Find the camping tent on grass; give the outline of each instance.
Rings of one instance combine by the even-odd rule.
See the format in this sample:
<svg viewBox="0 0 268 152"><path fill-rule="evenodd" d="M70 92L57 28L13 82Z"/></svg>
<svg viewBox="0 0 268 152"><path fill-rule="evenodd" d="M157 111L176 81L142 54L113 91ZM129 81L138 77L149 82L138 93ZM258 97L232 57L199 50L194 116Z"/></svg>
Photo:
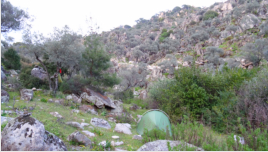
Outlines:
<svg viewBox="0 0 268 152"><path fill-rule="evenodd" d="M158 109L153 109L144 113L141 119L138 124L137 129L137 133L141 135L143 134L145 127L149 131L155 128L166 131L166 128L167 126L170 133L170 135L172 135L171 130L171 126L168 115L164 112Z"/></svg>

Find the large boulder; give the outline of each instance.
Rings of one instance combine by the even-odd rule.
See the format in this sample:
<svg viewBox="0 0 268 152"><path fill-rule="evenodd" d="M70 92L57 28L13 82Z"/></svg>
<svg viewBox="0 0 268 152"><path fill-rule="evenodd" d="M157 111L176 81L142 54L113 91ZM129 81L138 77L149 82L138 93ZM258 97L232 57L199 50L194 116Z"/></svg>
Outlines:
<svg viewBox="0 0 268 152"><path fill-rule="evenodd" d="M178 146L178 145L182 145L182 147L186 146L186 143L187 145L187 147L196 147L196 151L205 151L201 148L199 148L195 146L194 145L183 142L178 141L162 140L156 140L158 141L149 142L140 147L137 151L169 151L168 149L167 142L171 143L170 144L171 149L172 148ZM185 150L185 148L184 148L180 150Z"/></svg>
<svg viewBox="0 0 268 152"><path fill-rule="evenodd" d="M5 123L7 121L8 122L14 119L15 118L1 116L1 124Z"/></svg>
<svg viewBox="0 0 268 152"><path fill-rule="evenodd" d="M111 127L109 123L105 120L97 118L92 118L90 122L93 126L99 127L107 129L111 129Z"/></svg>
<svg viewBox="0 0 268 152"><path fill-rule="evenodd" d="M115 106L112 100L106 96L101 94L101 93L96 92L88 88L84 88L83 91L85 93L81 94L81 98L85 99L88 102L93 103L99 108L103 108L104 106L109 107L114 109L115 107Z"/></svg>
<svg viewBox="0 0 268 152"><path fill-rule="evenodd" d="M25 100L28 101L32 100L33 96L33 90L31 89L21 89L20 92L21 96L21 100Z"/></svg>
<svg viewBox="0 0 268 152"><path fill-rule="evenodd" d="M257 27L261 21L260 20L258 17L252 14L248 14L244 16L243 17L240 24L244 31L245 30L250 29L254 27L255 26Z"/></svg>
<svg viewBox="0 0 268 152"><path fill-rule="evenodd" d="M31 70L31 75L42 80L45 80L47 78L47 74L43 69L42 67L36 66Z"/></svg>
<svg viewBox="0 0 268 152"><path fill-rule="evenodd" d="M40 122L34 118L30 117L31 113L27 113L27 114L20 115L20 116L14 119L9 122L1 133L1 150L4 151L67 151L67 149L64 143L58 137L51 133L45 130L44 125Z"/></svg>
<svg viewBox="0 0 268 152"><path fill-rule="evenodd" d="M74 103L76 103L81 104L82 99L78 97L74 94L70 95L72 96L72 99Z"/></svg>
<svg viewBox="0 0 268 152"><path fill-rule="evenodd" d="M9 101L10 96L9 96L8 92L4 91L6 90L1 89L1 103L8 103Z"/></svg>
<svg viewBox="0 0 268 152"><path fill-rule="evenodd" d="M74 132L70 135L68 136L67 140L70 141L71 141L84 144L85 146L89 146L90 145L91 147L91 143L92 144L90 139L89 139L84 135L78 131Z"/></svg>
<svg viewBox="0 0 268 152"><path fill-rule="evenodd" d="M114 131L121 133L128 134L128 135L132 134L131 130L129 129L131 129L131 125L126 123L120 123L116 124Z"/></svg>
<svg viewBox="0 0 268 152"><path fill-rule="evenodd" d="M117 100L115 100L114 103L116 107L116 108L111 110L111 113L115 115L121 115L123 112L123 106L122 105L123 103Z"/></svg>

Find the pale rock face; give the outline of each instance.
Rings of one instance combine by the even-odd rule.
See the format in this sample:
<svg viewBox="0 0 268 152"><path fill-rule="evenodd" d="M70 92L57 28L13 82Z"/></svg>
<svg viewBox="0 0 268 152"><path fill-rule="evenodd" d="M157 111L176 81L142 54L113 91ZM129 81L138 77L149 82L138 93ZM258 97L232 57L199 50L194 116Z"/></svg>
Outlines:
<svg viewBox="0 0 268 152"><path fill-rule="evenodd" d="M28 101L32 100L33 96L33 90L31 89L22 89L20 92L21 96L21 100L25 100Z"/></svg>
<svg viewBox="0 0 268 152"><path fill-rule="evenodd" d="M46 131L43 124L37 120L31 117L30 118L30 114L26 114L18 117L10 121L4 129L1 134L1 150L4 151L67 151L67 149L65 145L58 137L53 134Z"/></svg>
<svg viewBox="0 0 268 152"><path fill-rule="evenodd" d="M109 123L105 120L97 118L92 118L90 122L93 126L99 127L107 129L111 129L111 127Z"/></svg>
<svg viewBox="0 0 268 152"><path fill-rule="evenodd" d="M221 9L223 11L228 11L233 10L232 4L230 3L224 3Z"/></svg>
<svg viewBox="0 0 268 152"><path fill-rule="evenodd" d="M5 74L1 69L1 80L2 80L6 81L7 79Z"/></svg>
<svg viewBox="0 0 268 152"><path fill-rule="evenodd" d="M70 95L72 96L72 100L76 103L79 103L80 104L82 100L82 99L78 97L74 94Z"/></svg>
<svg viewBox="0 0 268 152"><path fill-rule="evenodd" d="M119 123L117 124L116 125L114 131L121 133L128 134L132 134L131 130L129 129L131 129L131 125L126 123Z"/></svg>
<svg viewBox="0 0 268 152"><path fill-rule="evenodd" d="M260 20L258 17L252 14L248 14L244 16L243 17L240 23L240 24L244 31L245 30L250 29L254 27L255 25L258 26L261 21Z"/></svg>

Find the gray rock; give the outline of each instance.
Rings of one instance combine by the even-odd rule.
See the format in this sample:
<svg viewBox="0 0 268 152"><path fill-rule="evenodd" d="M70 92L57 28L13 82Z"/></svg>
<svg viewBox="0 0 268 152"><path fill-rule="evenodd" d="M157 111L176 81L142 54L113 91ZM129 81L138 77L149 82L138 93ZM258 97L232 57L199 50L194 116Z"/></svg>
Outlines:
<svg viewBox="0 0 268 152"><path fill-rule="evenodd" d="M30 113L22 115L10 121L1 133L1 150L4 151L67 151L67 149L65 145L58 137L53 134L46 131L43 124L37 120L31 117L30 118Z"/></svg>
<svg viewBox="0 0 268 152"><path fill-rule="evenodd" d="M112 113L115 115L121 115L123 112L123 106L120 104L124 104L123 103L117 100L115 100L114 103L116 108L111 110L111 114Z"/></svg>
<svg viewBox="0 0 268 152"><path fill-rule="evenodd" d="M72 108L71 113L79 113L79 110L73 109Z"/></svg>
<svg viewBox="0 0 268 152"><path fill-rule="evenodd" d="M91 124L85 123L81 123L82 128L83 127L88 126Z"/></svg>
<svg viewBox="0 0 268 152"><path fill-rule="evenodd" d="M140 147L137 151L168 151L168 149L167 142L169 141L170 143L171 148L175 147L179 145L182 145L182 147L181 151L182 150L185 150L185 147L183 145L185 145L187 144L187 147L196 147L196 151L205 151L201 148L199 148L191 144L186 143L184 141L184 143L179 141L161 140L156 140L158 141L149 142Z"/></svg>
<svg viewBox="0 0 268 152"><path fill-rule="evenodd" d="M88 131L81 131L84 132L87 136L91 137L95 137L95 134Z"/></svg>
<svg viewBox="0 0 268 152"><path fill-rule="evenodd" d="M20 92L21 96L21 100L25 100L28 101L32 100L33 96L33 90L31 89L21 89Z"/></svg>
<svg viewBox="0 0 268 152"><path fill-rule="evenodd" d="M43 69L42 67L36 66L31 70L31 75L38 78L42 80L45 80L47 78L47 74Z"/></svg>
<svg viewBox="0 0 268 152"><path fill-rule="evenodd" d="M9 70L9 71L12 77L17 76L19 74L14 70L13 69Z"/></svg>
<svg viewBox="0 0 268 152"><path fill-rule="evenodd" d="M134 135L132 139L141 140L144 138L140 135Z"/></svg>
<svg viewBox="0 0 268 152"><path fill-rule="evenodd" d="M252 14L248 14L244 16L243 17L240 24L244 31L245 30L250 29L254 27L255 25L258 26L261 21L260 20L258 17Z"/></svg>
<svg viewBox="0 0 268 152"><path fill-rule="evenodd" d="M2 80L6 81L7 79L7 78L4 72L1 70L1 80Z"/></svg>
<svg viewBox="0 0 268 152"><path fill-rule="evenodd" d="M110 117L109 116L108 121L112 122L116 122L116 119L112 118L114 117Z"/></svg>
<svg viewBox="0 0 268 152"><path fill-rule="evenodd" d="M72 99L74 103L78 103L81 104L82 99L77 97L75 94L70 95L72 96Z"/></svg>
<svg viewBox="0 0 268 152"><path fill-rule="evenodd" d="M84 129L83 128L78 122L66 122L66 124L80 129Z"/></svg>
<svg viewBox="0 0 268 152"><path fill-rule="evenodd" d="M85 92L81 94L81 98L83 99L89 103L93 103L95 105L99 108L104 108L104 105L101 101L101 99L95 96L87 96L89 95Z"/></svg>
<svg viewBox="0 0 268 152"><path fill-rule="evenodd" d="M55 117L60 118L60 119L64 117L62 116L57 112L51 112L49 113Z"/></svg>
<svg viewBox="0 0 268 152"><path fill-rule="evenodd" d="M128 134L132 134L131 130L129 129L131 129L131 125L126 123L119 123L117 124L116 125L114 131L121 133Z"/></svg>
<svg viewBox="0 0 268 152"><path fill-rule="evenodd" d="M90 112L91 114L98 115L98 113L95 109L94 106L88 105L81 105L79 108L79 110L86 112Z"/></svg>
<svg viewBox="0 0 268 152"><path fill-rule="evenodd" d="M72 100L72 95L68 95L67 97L66 95L66 100Z"/></svg>
<svg viewBox="0 0 268 152"><path fill-rule="evenodd" d="M111 145L114 147L115 146L119 146L124 144L124 142L123 141L117 142L111 141Z"/></svg>
<svg viewBox="0 0 268 152"><path fill-rule="evenodd" d="M1 89L1 103L8 103L9 101L10 96L9 95L5 90Z"/></svg>
<svg viewBox="0 0 268 152"><path fill-rule="evenodd" d="M117 148L115 148L115 151L128 151L123 149Z"/></svg>
<svg viewBox="0 0 268 152"><path fill-rule="evenodd" d="M92 118L90 122L93 126L100 127L102 128L111 129L111 127L109 123L105 120L97 118Z"/></svg>
<svg viewBox="0 0 268 152"><path fill-rule="evenodd" d="M1 124L2 124L7 121L8 122L14 119L14 118L7 117L1 116Z"/></svg>
<svg viewBox="0 0 268 152"><path fill-rule="evenodd" d="M90 139L89 139L84 135L78 131L75 132L68 136L67 140L70 141L79 142L77 143L82 143L86 146L88 146L92 144Z"/></svg>
<svg viewBox="0 0 268 152"><path fill-rule="evenodd" d="M54 102L53 99L49 99L48 102L52 102L50 103Z"/></svg>

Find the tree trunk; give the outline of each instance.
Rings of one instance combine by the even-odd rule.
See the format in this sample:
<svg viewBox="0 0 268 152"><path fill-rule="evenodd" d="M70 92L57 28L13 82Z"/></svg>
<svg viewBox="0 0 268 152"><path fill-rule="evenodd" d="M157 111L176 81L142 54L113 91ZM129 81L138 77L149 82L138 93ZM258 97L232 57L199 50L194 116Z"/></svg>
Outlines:
<svg viewBox="0 0 268 152"><path fill-rule="evenodd" d="M49 85L50 91L53 91L51 84L50 76L46 66L44 64L39 58L35 53L35 55L36 59L40 62L38 63L41 63L45 70L47 74L47 77Z"/></svg>

